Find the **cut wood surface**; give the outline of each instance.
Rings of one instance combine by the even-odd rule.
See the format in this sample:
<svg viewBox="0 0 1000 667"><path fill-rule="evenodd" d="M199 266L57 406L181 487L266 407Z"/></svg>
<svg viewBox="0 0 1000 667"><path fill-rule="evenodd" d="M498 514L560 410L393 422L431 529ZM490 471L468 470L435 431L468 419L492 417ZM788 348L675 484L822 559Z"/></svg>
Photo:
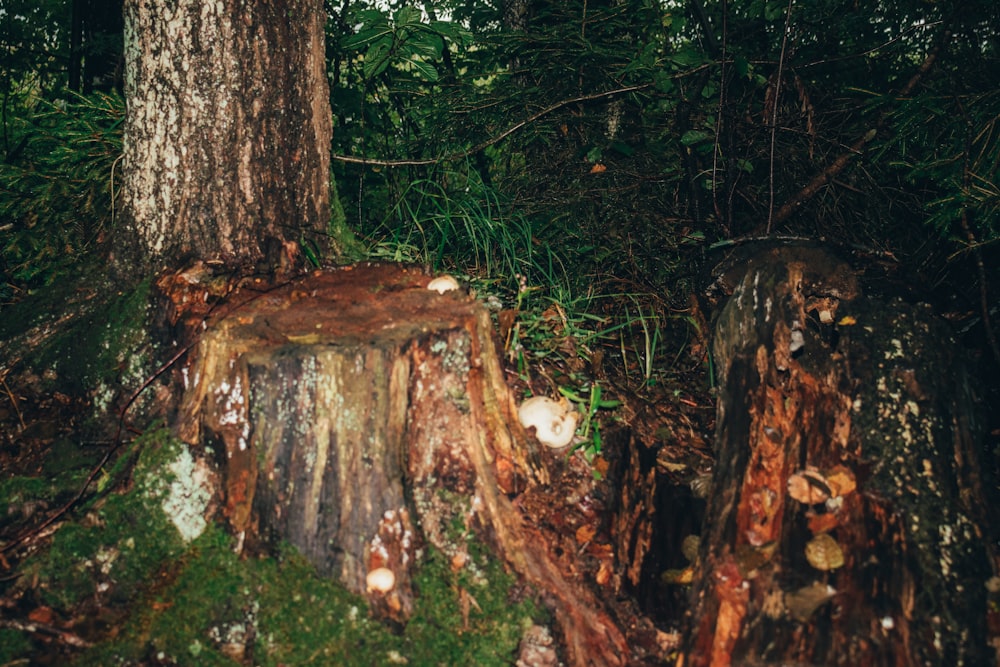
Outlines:
<svg viewBox="0 0 1000 667"><path fill-rule="evenodd" d="M767 247L727 269L734 289L715 325L714 356L719 377L715 471L709 496L681 665L807 664L814 665L991 665L993 657L986 644L986 583L993 573L987 545L992 542L977 465L982 432L973 383L947 327L924 305L866 295L851 266L827 250L808 246Z"/></svg>
<svg viewBox="0 0 1000 667"><path fill-rule="evenodd" d="M626 663L628 651L622 634L590 591L563 576L550 556L546 536L524 522L509 498L547 480L547 472L516 419L516 407L502 375L488 311L461 290L442 293L426 289L431 276L399 265L362 265L315 273L259 295L232 294L226 315L210 319L185 372L187 387L178 429L187 442L215 448L224 461L224 511L232 528L250 544L269 548L284 540L294 545L321 570L368 597L375 613L392 622L405 623L412 606L411 575L421 546L428 543L448 555L454 565L464 562L465 539L454 530L476 530L518 574L541 591L552 607L571 664L617 665ZM391 571L390 590L368 575Z"/></svg>

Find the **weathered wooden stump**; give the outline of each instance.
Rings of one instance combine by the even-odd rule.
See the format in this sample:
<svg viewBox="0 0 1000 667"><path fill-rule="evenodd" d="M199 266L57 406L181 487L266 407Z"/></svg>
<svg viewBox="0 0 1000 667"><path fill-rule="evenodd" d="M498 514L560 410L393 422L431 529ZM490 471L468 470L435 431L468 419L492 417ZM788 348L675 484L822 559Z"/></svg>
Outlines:
<svg viewBox="0 0 1000 667"><path fill-rule="evenodd" d="M717 420L716 463L695 575L683 665L805 664L818 665L967 665L992 663L986 644L986 583L991 574L986 513L976 465L981 432L972 385L948 329L924 306L862 295L852 267L820 248L795 246L765 249L729 271L735 288L716 323L714 350L720 385Z"/></svg>
<svg viewBox="0 0 1000 667"><path fill-rule="evenodd" d="M575 664L620 664L627 652L620 634L593 604L593 598L564 579L547 555L544 540L523 525L508 496L547 479L527 436L517 423L515 405L502 376L487 310L460 290L443 293L427 289L429 275L398 265L366 265L312 274L254 298L232 296L229 302L242 304L209 321L189 366L179 432L186 441L216 448L224 456L224 512L235 533L265 547L284 540L297 547L320 571L339 578L349 589L366 594L376 614L404 624L412 608L411 574L421 545L427 542L450 556L456 568L465 561L465 541L453 529L476 530L516 572L547 594L563 633L568 659Z"/></svg>

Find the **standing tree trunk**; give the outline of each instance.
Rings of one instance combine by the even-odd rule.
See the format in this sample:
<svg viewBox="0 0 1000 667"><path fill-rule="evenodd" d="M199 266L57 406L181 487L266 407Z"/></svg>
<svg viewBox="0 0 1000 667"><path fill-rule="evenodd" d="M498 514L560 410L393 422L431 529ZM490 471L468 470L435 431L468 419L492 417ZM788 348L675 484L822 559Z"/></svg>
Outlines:
<svg viewBox="0 0 1000 667"><path fill-rule="evenodd" d="M305 239L320 244L329 224L329 155L332 126L325 61L322 3L318 0L298 0L235 2L127 0L124 5L127 113L124 137L123 230L120 234L115 265L127 278L152 273L196 259L238 268L262 263L287 268L298 261L298 244Z"/></svg>

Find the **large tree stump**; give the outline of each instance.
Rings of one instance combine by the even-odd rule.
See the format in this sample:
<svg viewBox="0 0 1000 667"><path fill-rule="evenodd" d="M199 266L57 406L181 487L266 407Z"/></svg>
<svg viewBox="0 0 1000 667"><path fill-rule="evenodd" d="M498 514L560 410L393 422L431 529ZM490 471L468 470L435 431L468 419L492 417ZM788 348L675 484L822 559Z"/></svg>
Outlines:
<svg viewBox="0 0 1000 667"><path fill-rule="evenodd" d="M464 561L465 540L453 533L455 525L477 530L520 575L543 591L552 603L572 664L621 664L627 653L621 634L589 593L565 580L545 551L545 539L523 524L509 497L531 484L544 483L547 476L518 421L493 343L493 329L486 309L461 291L442 293L427 289L429 276L406 267L365 265L333 271L321 271L253 298L231 296L230 303L243 303L210 320L186 373L188 384L179 428L185 441L214 447L224 455L224 511L234 532L266 547L284 540L297 547L320 571L339 578L349 589L366 594L376 614L404 624L412 607L411 576L420 546L426 541L450 556L456 567ZM369 577L389 572L389 581Z"/></svg>
<svg viewBox="0 0 1000 667"><path fill-rule="evenodd" d="M895 299L862 296L851 266L819 248L795 246L768 249L747 258L728 272L736 288L717 320L714 349L720 384L717 420L717 459L701 542L686 644L679 665L776 664L851 665L979 665L993 662L986 645L986 583L991 574L985 504L976 471L982 424L975 410L974 390L949 331L926 307Z"/></svg>

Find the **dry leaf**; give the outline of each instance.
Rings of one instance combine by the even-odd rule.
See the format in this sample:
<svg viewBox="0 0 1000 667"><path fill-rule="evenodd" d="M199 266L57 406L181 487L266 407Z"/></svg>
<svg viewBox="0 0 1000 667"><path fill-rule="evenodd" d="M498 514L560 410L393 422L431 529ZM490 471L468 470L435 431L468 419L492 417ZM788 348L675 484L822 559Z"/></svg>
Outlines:
<svg viewBox="0 0 1000 667"><path fill-rule="evenodd" d="M668 569L661 574L661 581L666 584L677 584L684 585L691 584L693 580L694 569L691 565L683 569Z"/></svg>
<svg viewBox="0 0 1000 667"><path fill-rule="evenodd" d="M837 590L828 585L815 582L813 584L785 594L784 599L785 605L791 616L802 623L807 622L815 610L828 601L836 594Z"/></svg>
<svg viewBox="0 0 1000 667"><path fill-rule="evenodd" d="M821 534L816 536L806 544L805 554L810 565L819 570L826 571L836 569L844 565L844 554L836 540L828 534Z"/></svg>
<svg viewBox="0 0 1000 667"><path fill-rule="evenodd" d="M789 495L794 499L803 504L812 505L823 503L832 495L828 482L817 470L805 469L795 473L790 476L787 484Z"/></svg>
<svg viewBox="0 0 1000 667"><path fill-rule="evenodd" d="M591 525L584 525L577 529L575 536L577 543L583 545L592 541L596 533L596 529Z"/></svg>
<svg viewBox="0 0 1000 667"><path fill-rule="evenodd" d="M808 527L811 533L816 534L825 533L835 528L840 524L838 515L831 513L826 513L824 514L812 514L808 519Z"/></svg>
<svg viewBox="0 0 1000 667"><path fill-rule="evenodd" d="M602 560L598 571L595 578L597 583L602 586L606 585L610 581L613 570L613 566L610 560Z"/></svg>
<svg viewBox="0 0 1000 667"><path fill-rule="evenodd" d="M845 496L856 490L856 482L852 471L843 466L838 465L831 470L827 476L826 480L830 488L833 497Z"/></svg>

